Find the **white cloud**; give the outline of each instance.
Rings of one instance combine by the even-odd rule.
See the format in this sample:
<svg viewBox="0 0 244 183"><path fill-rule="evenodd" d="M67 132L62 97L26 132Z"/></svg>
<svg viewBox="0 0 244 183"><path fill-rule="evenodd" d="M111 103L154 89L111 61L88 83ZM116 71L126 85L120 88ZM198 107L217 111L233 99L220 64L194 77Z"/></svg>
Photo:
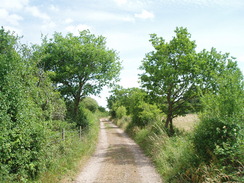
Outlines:
<svg viewBox="0 0 244 183"><path fill-rule="evenodd" d="M114 0L117 5L120 9L125 11L128 12L128 11L132 12L136 12L142 10L140 9L145 9L149 7L151 7L151 5L152 5L154 1L152 0Z"/></svg>
<svg viewBox="0 0 244 183"><path fill-rule="evenodd" d="M115 2L119 5L123 5L127 3L127 0L115 0Z"/></svg>
<svg viewBox="0 0 244 183"><path fill-rule="evenodd" d="M70 18L66 18L64 21L65 24L69 24L73 22L74 22L74 20Z"/></svg>
<svg viewBox="0 0 244 183"><path fill-rule="evenodd" d="M8 16L8 11L4 9L0 9L0 16L3 20L4 19Z"/></svg>
<svg viewBox="0 0 244 183"><path fill-rule="evenodd" d="M154 14L148 11L144 10L142 10L142 12L138 14L135 14L136 19L137 18L146 19L150 19L154 18Z"/></svg>
<svg viewBox="0 0 244 183"><path fill-rule="evenodd" d="M1 8L3 8L9 10L19 10L23 9L23 7L27 6L29 2L29 0L1 0L0 7Z"/></svg>
<svg viewBox="0 0 244 183"><path fill-rule="evenodd" d="M11 14L13 15L9 15L9 17L8 21L13 25L19 25L19 21L24 19L20 16L15 14Z"/></svg>
<svg viewBox="0 0 244 183"><path fill-rule="evenodd" d="M123 86L125 88L139 87L138 77L137 75L135 76L128 76L130 77L123 76L120 82L119 81L119 85Z"/></svg>
<svg viewBox="0 0 244 183"><path fill-rule="evenodd" d="M58 7L54 5L50 5L49 9L54 12L59 12L59 8Z"/></svg>
<svg viewBox="0 0 244 183"><path fill-rule="evenodd" d="M100 21L119 21L130 22L134 22L134 17L130 16L131 15L118 14L102 11L95 11L97 12L93 11L95 12L90 12L86 14L86 18L91 20Z"/></svg>
<svg viewBox="0 0 244 183"><path fill-rule="evenodd" d="M65 28L66 31L74 34L75 35L79 35L79 31L88 30L86 29L91 29L91 27L87 25L83 24L78 24L80 25L73 26L69 26Z"/></svg>
<svg viewBox="0 0 244 183"><path fill-rule="evenodd" d="M32 16L45 20L49 20L51 18L46 14L41 12L38 8L39 7L33 6L28 6L27 8L26 6L26 11L32 14Z"/></svg>
<svg viewBox="0 0 244 183"><path fill-rule="evenodd" d="M41 27L42 30L47 31L48 31L55 28L56 27L56 23L52 21L45 21L43 25Z"/></svg>
<svg viewBox="0 0 244 183"><path fill-rule="evenodd" d="M12 25L19 25L19 21L23 20L24 19L20 16L16 14L9 14L9 12L5 9L0 9L0 20L3 22L5 22Z"/></svg>
<svg viewBox="0 0 244 183"><path fill-rule="evenodd" d="M244 5L244 1L242 0L211 0L162 0L159 2L163 3L176 4L182 4L180 5L188 4L192 4L198 6L204 7L209 6L217 6L222 7L220 6L233 7L240 7Z"/></svg>
<svg viewBox="0 0 244 183"><path fill-rule="evenodd" d="M4 29L10 31L10 32L14 32L16 36L17 35L22 36L22 30L15 27L9 26L4 26Z"/></svg>

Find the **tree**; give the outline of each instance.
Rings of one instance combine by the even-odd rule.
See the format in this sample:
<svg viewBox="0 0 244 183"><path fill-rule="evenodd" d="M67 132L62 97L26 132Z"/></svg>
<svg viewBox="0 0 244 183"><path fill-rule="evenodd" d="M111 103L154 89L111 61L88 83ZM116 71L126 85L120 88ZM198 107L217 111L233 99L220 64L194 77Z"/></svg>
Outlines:
<svg viewBox="0 0 244 183"><path fill-rule="evenodd" d="M153 51L147 54L140 69L145 71L140 77L142 83L142 87L147 88L152 95L159 100L163 104L166 100L166 105L163 109L167 116L165 127L168 128L169 124L171 132L173 132L173 128L172 119L178 115L183 114L185 109L184 109L192 98L195 96L196 90L195 82L196 68L196 52L195 50L196 46L195 42L190 40L190 35L187 31L187 29L182 28L178 28L175 30L176 36L167 44L164 39L155 35L157 34L152 34L150 40L156 51Z"/></svg>
<svg viewBox="0 0 244 183"><path fill-rule="evenodd" d="M157 105L148 102L148 97L147 93L143 90L139 88L129 88L125 89L120 87L118 87L112 91L112 95L108 98L108 107L110 110L111 116L115 118L122 118L122 116L129 115L132 117L132 125L138 126L140 127L144 127L149 124L151 124L157 121L162 116L160 110Z"/></svg>
<svg viewBox="0 0 244 183"><path fill-rule="evenodd" d="M216 83L214 75L221 75L221 71L225 67L225 63L231 59L228 54L222 54L213 49L209 52L205 50L199 53L196 52L196 46L195 41L190 40L191 36L188 32L186 28L176 28L175 32L176 36L168 43L161 37L157 37L157 34L152 34L150 41L156 51L149 52L144 59L140 69L144 71L140 76L142 87L146 88L151 95L154 101L161 104L161 109L165 112L167 116L165 124L165 127L170 129L170 134L174 133L172 120L179 115L185 115L189 109L190 110L199 98L199 90L203 93L210 90L214 92Z"/></svg>
<svg viewBox="0 0 244 183"><path fill-rule="evenodd" d="M109 98L107 98L108 107L112 113L112 117L116 110L119 106L124 106L126 109L128 115L131 115L136 112L135 109L136 106L142 101L146 100L146 92L139 88L127 88L127 89L120 87L116 87L112 92L112 96L111 94Z"/></svg>
<svg viewBox="0 0 244 183"><path fill-rule="evenodd" d="M43 56L40 65L44 70L49 72L51 78L56 84L56 86L66 100L73 100L74 105L73 110L75 116L78 110L79 104L82 99L91 94L95 95L100 93L104 85L113 85L114 82L118 80L118 76L121 68L121 64L115 51L106 47L106 42L104 36L96 36L88 31L81 31L78 37L70 33L64 37L59 33L55 33L51 39L43 38L43 42L41 48Z"/></svg>
<svg viewBox="0 0 244 183"><path fill-rule="evenodd" d="M93 113L95 113L98 109L99 106L98 105L97 101L94 99L90 97L86 97L82 102L82 104L85 108L89 110Z"/></svg>

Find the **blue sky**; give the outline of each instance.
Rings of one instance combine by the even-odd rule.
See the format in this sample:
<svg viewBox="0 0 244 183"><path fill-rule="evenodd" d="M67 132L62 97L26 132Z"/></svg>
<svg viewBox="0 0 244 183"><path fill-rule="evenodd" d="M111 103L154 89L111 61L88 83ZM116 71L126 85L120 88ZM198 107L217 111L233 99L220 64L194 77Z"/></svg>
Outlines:
<svg viewBox="0 0 244 183"><path fill-rule="evenodd" d="M244 72L244 0L44 0L1 0L0 7L0 24L6 29L14 31L18 34L24 36L21 42L28 43L40 43L41 34L48 35L52 35L55 31L65 33L70 32L77 34L79 30L90 29L91 32L97 35L104 35L107 39L107 46L117 51L123 63L123 67L120 84L125 87L135 87L139 86L137 80L140 72L138 69L145 54L153 50L149 41L149 34L155 33L169 41L174 35L174 31L177 26L187 27L192 36L192 39L195 40L199 51L204 49L210 50L212 46L223 53L229 52L231 56L236 57L240 68ZM96 98L100 105L106 106L106 98L109 94L106 87L99 97Z"/></svg>

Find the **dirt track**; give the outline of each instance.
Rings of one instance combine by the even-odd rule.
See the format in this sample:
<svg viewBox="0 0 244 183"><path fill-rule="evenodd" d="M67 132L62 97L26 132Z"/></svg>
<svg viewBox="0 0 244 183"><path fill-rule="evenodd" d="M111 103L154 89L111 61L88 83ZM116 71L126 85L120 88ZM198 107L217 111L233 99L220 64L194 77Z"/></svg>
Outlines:
<svg viewBox="0 0 244 183"><path fill-rule="evenodd" d="M156 172L150 161L142 152L137 144L132 140L119 128L110 122L105 119L102 119L100 125L100 133L98 145L96 151L84 167L82 171L77 178L75 182L78 183L158 183L162 182L159 175Z"/></svg>

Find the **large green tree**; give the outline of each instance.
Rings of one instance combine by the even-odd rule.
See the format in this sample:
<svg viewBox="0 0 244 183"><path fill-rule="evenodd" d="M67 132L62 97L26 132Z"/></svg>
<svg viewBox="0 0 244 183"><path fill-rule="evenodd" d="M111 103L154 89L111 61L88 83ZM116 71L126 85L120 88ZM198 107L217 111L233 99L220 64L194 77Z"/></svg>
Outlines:
<svg viewBox="0 0 244 183"><path fill-rule="evenodd" d="M160 104L163 111L167 116L165 124L165 127L170 129L170 133L174 133L172 120L179 115L184 115L195 106L194 105L199 98L199 91L204 92L209 90L214 91L215 89L215 80L213 76L220 75L227 61L231 59L228 54L222 54L213 49L210 52L205 50L198 53L196 51L196 42L191 40L191 36L186 28L176 28L175 32L176 36L171 41L167 42L161 37L157 37L157 34L152 34L150 40L155 50L148 53L144 59L140 69L144 71L140 76L142 87L146 88L156 102Z"/></svg>
<svg viewBox="0 0 244 183"><path fill-rule="evenodd" d="M76 114L81 100L87 96L99 94L101 91L103 86L107 86L111 85L118 80L118 76L121 68L121 64L115 51L106 47L106 39L102 36L96 36L88 31L81 31L77 37L70 33L64 36L60 33L55 33L51 39L43 38L43 42L41 46L43 57L40 65L47 71L49 71L51 78L55 82L57 87L65 98L74 102L73 111L75 116Z"/></svg>

